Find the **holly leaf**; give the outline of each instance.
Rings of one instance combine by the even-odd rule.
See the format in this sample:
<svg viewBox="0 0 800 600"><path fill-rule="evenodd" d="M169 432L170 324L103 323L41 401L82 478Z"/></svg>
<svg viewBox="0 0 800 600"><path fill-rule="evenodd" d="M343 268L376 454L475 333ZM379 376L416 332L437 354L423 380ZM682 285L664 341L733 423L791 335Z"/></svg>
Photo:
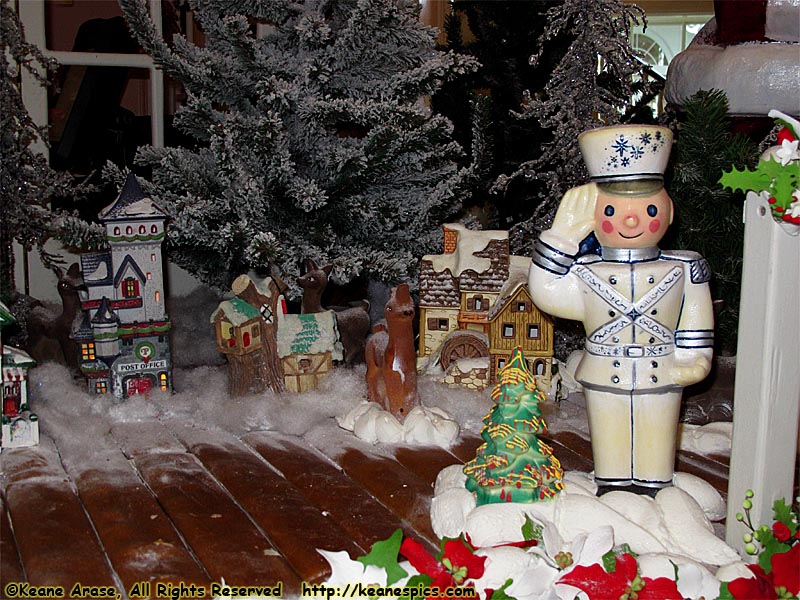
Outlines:
<svg viewBox="0 0 800 600"><path fill-rule="evenodd" d="M432 576L422 573L409 577L405 587L407 588L426 587L430 587L433 580Z"/></svg>
<svg viewBox="0 0 800 600"><path fill-rule="evenodd" d="M773 195L776 199L776 204L787 210L794 199L792 195L800 183L800 164L793 162L781 167L781 171L776 174L773 184Z"/></svg>
<svg viewBox="0 0 800 600"><path fill-rule="evenodd" d="M513 580L509 577L501 587L493 591L488 600L517 600L513 597L508 595L505 590L513 583Z"/></svg>
<svg viewBox="0 0 800 600"><path fill-rule="evenodd" d="M772 503L772 513L776 521L779 521L788 527L792 535L797 535L798 521L795 511L782 497Z"/></svg>
<svg viewBox="0 0 800 600"><path fill-rule="evenodd" d="M731 593L728 588L728 582L720 582L720 592L717 600L736 600Z"/></svg>
<svg viewBox="0 0 800 600"><path fill-rule="evenodd" d="M613 548L608 552L602 556L603 567L609 572L614 572L617 567L617 557L627 554L637 559L637 554L633 552L627 542Z"/></svg>
<svg viewBox="0 0 800 600"><path fill-rule="evenodd" d="M774 501L773 508L774 521L778 521L787 526L791 531L794 520L792 514L792 507L786 504L785 499L781 498Z"/></svg>
<svg viewBox="0 0 800 600"><path fill-rule="evenodd" d="M358 561L365 565L371 565L384 568L387 574L387 585L391 585L409 574L403 568L399 566L398 556L403 537L402 529L398 529L388 539L374 543L370 551L367 555L357 558Z"/></svg>
<svg viewBox="0 0 800 600"><path fill-rule="evenodd" d="M766 539L761 538L760 542L764 548L759 555L758 562L759 566L768 574L772 571L772 564L771 560L774 555L783 553L788 551L790 547L788 544L780 542L770 533L765 535Z"/></svg>
<svg viewBox="0 0 800 600"><path fill-rule="evenodd" d="M526 515L524 524L521 529L524 540L533 540L542 541L543 537L542 536L543 528L534 521L527 515Z"/></svg>
<svg viewBox="0 0 800 600"><path fill-rule="evenodd" d="M767 174L757 170L755 171L748 168L738 169L734 165L730 172L724 172L719 181L720 184L734 191L747 191L751 190L759 192L769 189L772 183L772 178Z"/></svg>

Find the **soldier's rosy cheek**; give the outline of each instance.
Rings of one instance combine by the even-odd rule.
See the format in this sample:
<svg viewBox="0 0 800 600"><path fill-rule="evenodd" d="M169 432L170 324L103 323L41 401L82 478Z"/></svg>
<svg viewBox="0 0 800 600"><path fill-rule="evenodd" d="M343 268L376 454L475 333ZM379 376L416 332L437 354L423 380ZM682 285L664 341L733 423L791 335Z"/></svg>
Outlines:
<svg viewBox="0 0 800 600"><path fill-rule="evenodd" d="M605 233L612 233L614 230L614 225L608 220L604 220L601 225L602 228Z"/></svg>
<svg viewBox="0 0 800 600"><path fill-rule="evenodd" d="M658 219L653 219L649 224L649 229L651 233L656 233L661 227L661 221Z"/></svg>

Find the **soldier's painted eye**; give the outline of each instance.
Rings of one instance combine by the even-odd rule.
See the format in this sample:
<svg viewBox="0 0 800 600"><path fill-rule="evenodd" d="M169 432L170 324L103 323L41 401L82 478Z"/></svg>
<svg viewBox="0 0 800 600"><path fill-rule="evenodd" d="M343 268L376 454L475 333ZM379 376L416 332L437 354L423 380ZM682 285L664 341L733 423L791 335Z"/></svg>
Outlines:
<svg viewBox="0 0 800 600"><path fill-rule="evenodd" d="M611 205L607 205L604 210L604 215L610 217L614 215L615 211L614 207Z"/></svg>
<svg viewBox="0 0 800 600"><path fill-rule="evenodd" d="M658 208L654 205L650 204L647 208L647 213L650 217L654 217L656 216L658 212Z"/></svg>

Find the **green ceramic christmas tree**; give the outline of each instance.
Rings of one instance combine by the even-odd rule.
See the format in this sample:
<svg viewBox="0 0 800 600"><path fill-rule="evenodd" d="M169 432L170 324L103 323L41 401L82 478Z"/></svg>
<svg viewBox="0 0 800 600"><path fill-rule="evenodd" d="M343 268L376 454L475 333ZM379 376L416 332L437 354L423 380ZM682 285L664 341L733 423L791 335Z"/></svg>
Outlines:
<svg viewBox="0 0 800 600"><path fill-rule="evenodd" d="M536 388L534 377L528 369L521 348L516 348L513 352L510 361L498 374L498 382L492 390L493 408L485 418L481 434L486 443L478 448L476 458L463 467L467 478L466 487L477 494L477 505L504 502L530 503L553 498L563 487L562 481L563 471L551 448L540 440L537 436L546 432L546 426L538 405L545 398Z"/></svg>

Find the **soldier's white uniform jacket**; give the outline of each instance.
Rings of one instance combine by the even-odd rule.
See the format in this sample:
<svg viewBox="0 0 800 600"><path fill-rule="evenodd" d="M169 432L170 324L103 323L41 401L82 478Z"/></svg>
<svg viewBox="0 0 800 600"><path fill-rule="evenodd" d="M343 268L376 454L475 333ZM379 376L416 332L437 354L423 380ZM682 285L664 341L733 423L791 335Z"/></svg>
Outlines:
<svg viewBox="0 0 800 600"><path fill-rule="evenodd" d="M651 394L677 390L681 387L673 381L670 372L673 366L691 366L701 355L710 358L713 345L713 315L709 288L710 270L705 260L697 253L685 251L661 251L656 247L633 249L603 248L601 255L585 255L577 259L540 239L536 244L529 277L530 293L538 307L554 316L582 321L587 335L584 355L575 376L586 388L615 393Z"/></svg>

